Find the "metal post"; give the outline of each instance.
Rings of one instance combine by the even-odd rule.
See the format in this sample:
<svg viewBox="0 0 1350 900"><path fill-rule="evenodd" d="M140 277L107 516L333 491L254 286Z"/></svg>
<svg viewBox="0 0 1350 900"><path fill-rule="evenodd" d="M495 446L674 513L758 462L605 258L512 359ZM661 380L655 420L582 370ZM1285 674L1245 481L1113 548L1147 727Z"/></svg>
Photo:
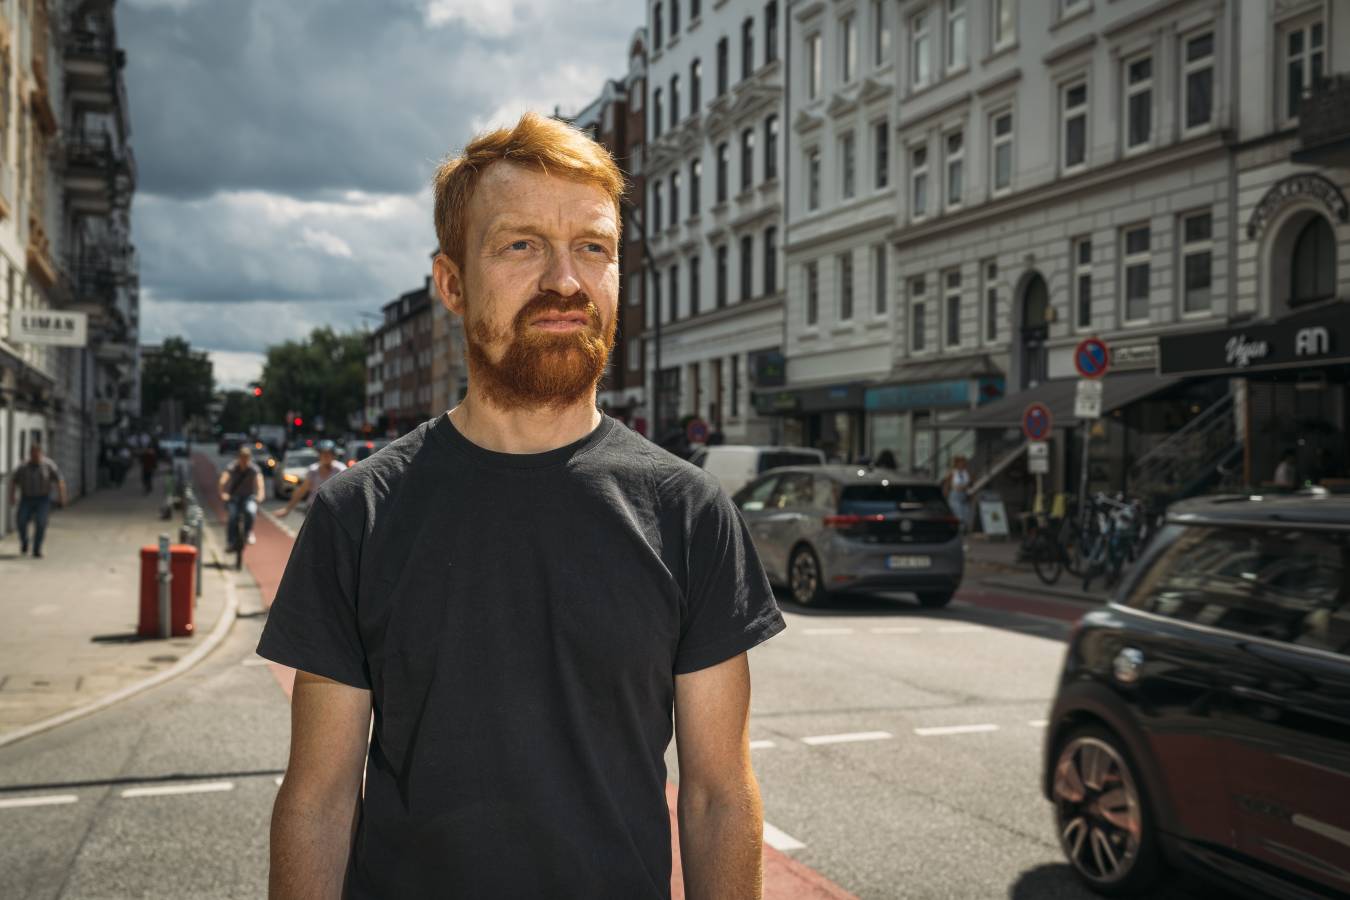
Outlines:
<svg viewBox="0 0 1350 900"><path fill-rule="evenodd" d="M159 534L158 563L158 573L159 593L158 597L159 617L159 632L161 638L169 638L171 633L170 620L170 605L172 575L170 563L170 539L168 534Z"/></svg>
<svg viewBox="0 0 1350 900"><path fill-rule="evenodd" d="M202 547L204 523L203 511L198 505L194 510L193 520L194 530L194 545L197 551L196 560L196 578L194 604L194 609L203 589L202 582L203 552Z"/></svg>
<svg viewBox="0 0 1350 900"><path fill-rule="evenodd" d="M1088 522L1088 487L1089 455L1091 435L1091 427L1090 420L1079 419L1082 432L1082 459L1080 475L1080 487L1079 491L1080 501L1080 527L1086 529Z"/></svg>

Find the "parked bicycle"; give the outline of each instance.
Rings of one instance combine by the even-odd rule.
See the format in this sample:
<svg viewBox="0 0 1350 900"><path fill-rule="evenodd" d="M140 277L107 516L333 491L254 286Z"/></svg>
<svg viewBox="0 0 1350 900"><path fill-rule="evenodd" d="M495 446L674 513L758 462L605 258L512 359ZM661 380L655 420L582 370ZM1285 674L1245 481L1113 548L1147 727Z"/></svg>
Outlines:
<svg viewBox="0 0 1350 900"><path fill-rule="evenodd" d="M1089 526L1096 529L1088 541L1082 568L1083 590L1088 591L1097 574L1104 575L1106 587L1113 587L1119 580L1125 563L1138 558L1143 548L1145 536L1143 530L1144 513L1142 503L1137 500L1128 500L1119 494L1114 498L1100 492L1091 499L1087 520Z"/></svg>
<svg viewBox="0 0 1350 900"><path fill-rule="evenodd" d="M1051 585L1057 582L1065 570L1074 575L1080 575L1084 546L1083 533L1072 514L1057 519L1041 515L1037 516L1035 531L1026 550L1026 557L1030 559L1037 575L1044 584Z"/></svg>

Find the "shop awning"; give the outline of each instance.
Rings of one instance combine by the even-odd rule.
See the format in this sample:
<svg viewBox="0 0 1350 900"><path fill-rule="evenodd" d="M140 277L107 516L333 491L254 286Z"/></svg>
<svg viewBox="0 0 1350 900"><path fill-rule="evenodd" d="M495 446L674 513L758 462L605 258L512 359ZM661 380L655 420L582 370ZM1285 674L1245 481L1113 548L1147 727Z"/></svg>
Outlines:
<svg viewBox="0 0 1350 900"><path fill-rule="evenodd" d="M1043 403L1050 411L1053 422L1057 427L1070 426L1077 422L1073 414L1078 378L1050 380L1030 389L1015 393L942 423L943 429L958 428L993 429L1020 428L1025 410L1031 403ZM1181 382L1184 378L1175 376L1160 376L1150 372L1109 374L1104 380L1103 413L1108 413Z"/></svg>
<svg viewBox="0 0 1350 900"><path fill-rule="evenodd" d="M895 370L892 375L877 382L877 387L949 380L989 375L1000 376L1004 374L993 362L989 355L983 354L949 359L940 359L903 365Z"/></svg>

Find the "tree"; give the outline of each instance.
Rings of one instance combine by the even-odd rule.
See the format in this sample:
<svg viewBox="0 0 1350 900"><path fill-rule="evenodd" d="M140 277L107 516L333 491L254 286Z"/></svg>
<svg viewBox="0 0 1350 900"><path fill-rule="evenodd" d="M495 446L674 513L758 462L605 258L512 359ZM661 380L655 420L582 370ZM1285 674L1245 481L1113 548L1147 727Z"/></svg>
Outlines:
<svg viewBox="0 0 1350 900"><path fill-rule="evenodd" d="M230 390L224 393L222 409L217 426L221 432L247 432L256 417L256 402L251 393L241 390Z"/></svg>
<svg viewBox="0 0 1350 900"><path fill-rule="evenodd" d="M290 341L269 347L260 382L263 389L261 400L265 422L282 424L287 411L293 410L303 417L309 429L317 416L322 416L326 432L337 433L346 429L349 417L364 408L366 336L363 332L337 333L327 326L314 329L305 341Z"/></svg>
<svg viewBox="0 0 1350 900"><path fill-rule="evenodd" d="M205 416L211 399L214 385L212 364L205 352L193 350L185 338L174 336L165 339L157 351L143 352L141 381L142 395L142 409L148 417L158 416L166 401L174 401L177 406L175 421L181 423L194 416Z"/></svg>

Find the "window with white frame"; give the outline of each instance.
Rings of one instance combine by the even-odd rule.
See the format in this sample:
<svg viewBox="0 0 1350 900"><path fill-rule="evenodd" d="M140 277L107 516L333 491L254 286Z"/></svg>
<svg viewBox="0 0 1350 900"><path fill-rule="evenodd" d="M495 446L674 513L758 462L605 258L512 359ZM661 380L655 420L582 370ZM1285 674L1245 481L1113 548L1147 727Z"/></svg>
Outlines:
<svg viewBox="0 0 1350 900"><path fill-rule="evenodd" d="M871 13L873 44L872 42L873 66L880 67L889 61L891 36L889 15L887 11L888 5L884 0L871 0Z"/></svg>
<svg viewBox="0 0 1350 900"><path fill-rule="evenodd" d="M769 0L764 9L765 64L770 63L778 59L778 0Z"/></svg>
<svg viewBox="0 0 1350 900"><path fill-rule="evenodd" d="M990 181L992 194L998 196L1010 190L1013 162L1013 113L1009 110L996 113L991 117L990 136Z"/></svg>
<svg viewBox="0 0 1350 900"><path fill-rule="evenodd" d="M919 146L911 149L911 218L917 220L927 215L928 183L928 155L926 146Z"/></svg>
<svg viewBox="0 0 1350 900"><path fill-rule="evenodd" d="M679 122L679 94L680 80L678 74L674 74L670 77L669 88L669 124L672 129L676 128Z"/></svg>
<svg viewBox="0 0 1350 900"><path fill-rule="evenodd" d="M648 307L647 315L649 327L658 320L667 321L663 308L661 285L661 272L654 267L650 270L652 278L652 304Z"/></svg>
<svg viewBox="0 0 1350 900"><path fill-rule="evenodd" d="M727 199L729 188L729 167L730 151L728 142L724 141L717 146L716 169L716 202L721 203Z"/></svg>
<svg viewBox="0 0 1350 900"><path fill-rule="evenodd" d="M634 143L630 148L627 169L629 175L635 177L643 173L643 145L640 143Z"/></svg>
<svg viewBox="0 0 1350 900"><path fill-rule="evenodd" d="M669 307L670 311L669 321L673 321L679 318L680 307L679 294L679 267L678 263L672 263L668 270Z"/></svg>
<svg viewBox="0 0 1350 900"><path fill-rule="evenodd" d="M947 0L946 33L946 68L949 73L964 68L967 64L967 25L966 8L967 0Z"/></svg>
<svg viewBox="0 0 1350 900"><path fill-rule="evenodd" d="M722 243L717 246L715 253L715 302L718 309L723 308L727 305L729 285L728 283L729 275L728 247L726 243Z"/></svg>
<svg viewBox="0 0 1350 900"><path fill-rule="evenodd" d="M763 293L768 296L777 292L777 269L778 261L777 228L772 226L765 229L763 236Z"/></svg>
<svg viewBox="0 0 1350 900"><path fill-rule="evenodd" d="M701 159L696 158L689 163L690 180L689 213L691 217L700 215L701 193L701 182L702 166Z"/></svg>
<svg viewBox="0 0 1350 900"><path fill-rule="evenodd" d="M871 250L874 302L874 313L878 316L885 316L888 309L887 268L887 249L885 244L877 244L872 246Z"/></svg>
<svg viewBox="0 0 1350 900"><path fill-rule="evenodd" d="M874 174L874 188L880 190L888 187L890 166L889 153L889 139L890 133L889 124L885 119L873 124L873 152Z"/></svg>
<svg viewBox="0 0 1350 900"><path fill-rule="evenodd" d="M945 173L946 185L945 204L947 209L956 209L961 206L964 187L964 138L962 130L947 134L944 139L945 153Z"/></svg>
<svg viewBox="0 0 1350 900"><path fill-rule="evenodd" d="M747 190L753 185L754 138L755 134L754 127L743 129L741 136L740 187L742 191Z"/></svg>
<svg viewBox="0 0 1350 900"><path fill-rule="evenodd" d="M1125 85L1124 106L1126 113L1126 151L1134 151L1146 148L1152 144L1154 111L1153 94L1153 59L1150 54L1125 61Z"/></svg>
<svg viewBox="0 0 1350 900"><path fill-rule="evenodd" d="M649 220L652 234L658 233L662 227L663 219L662 215L663 211L663 195L664 193L663 182L659 180L654 180L652 187L652 214Z"/></svg>
<svg viewBox="0 0 1350 900"><path fill-rule="evenodd" d="M1183 39L1183 129L1186 133L1201 130L1212 124L1214 112L1214 82L1215 50L1214 35L1211 31Z"/></svg>
<svg viewBox="0 0 1350 900"><path fill-rule="evenodd" d="M771 181L777 178L777 164L779 125L778 115L771 115L766 119L764 127L765 137L763 158L764 176L764 181Z"/></svg>
<svg viewBox="0 0 1350 900"><path fill-rule="evenodd" d="M816 99L822 94L823 82L822 35L818 32L807 36L806 41L806 67L805 74L807 82L807 96L810 101Z"/></svg>
<svg viewBox="0 0 1350 900"><path fill-rule="evenodd" d="M662 89L658 87L653 92L652 120L653 122L654 137L658 138L662 135L663 121L663 96Z"/></svg>
<svg viewBox="0 0 1350 900"><path fill-rule="evenodd" d="M678 225L679 217L680 193L680 175L678 171L673 171L669 177L670 202L669 205L670 214L668 223L670 227L674 227Z"/></svg>
<svg viewBox="0 0 1350 900"><path fill-rule="evenodd" d="M997 261L990 259L981 263L982 287L984 302L985 339L991 342L998 339L998 270Z"/></svg>
<svg viewBox="0 0 1350 900"><path fill-rule="evenodd" d="M1150 227L1146 225L1124 228L1122 235L1122 294L1124 298L1124 318L1127 323L1147 322L1149 315L1149 302L1151 263Z"/></svg>
<svg viewBox="0 0 1350 900"><path fill-rule="evenodd" d="M818 323L819 303L819 277L818 264L815 260L804 264L804 274L806 283L805 298L805 321L808 326L814 326Z"/></svg>
<svg viewBox="0 0 1350 900"><path fill-rule="evenodd" d="M701 105L701 83L702 75L701 60L696 58L690 63L690 115L698 115Z"/></svg>
<svg viewBox="0 0 1350 900"><path fill-rule="evenodd" d="M851 131L844 134L840 139L841 179L841 191L843 199L852 199L856 194L856 142L854 133Z"/></svg>
<svg viewBox="0 0 1350 900"><path fill-rule="evenodd" d="M1297 118L1304 92L1323 74L1325 63L1324 47L1325 31L1322 19L1319 13L1316 17L1303 19L1281 28L1280 48L1282 63L1279 71L1282 81L1281 120L1286 121Z"/></svg>
<svg viewBox="0 0 1350 900"><path fill-rule="evenodd" d="M641 347L641 338L630 338L627 342L626 365L627 369L632 370L639 370L642 368Z"/></svg>
<svg viewBox="0 0 1350 900"><path fill-rule="evenodd" d="M839 275L839 296L838 317L840 321L852 321L854 310L854 276L853 257L851 251L837 255L837 267Z"/></svg>
<svg viewBox="0 0 1350 900"><path fill-rule="evenodd" d="M1090 238L1085 237L1074 240L1071 245L1071 258L1073 269L1073 301L1075 313L1075 324L1077 328L1084 329L1090 328L1092 324L1092 246Z"/></svg>
<svg viewBox="0 0 1350 900"><path fill-rule="evenodd" d="M740 279L739 302L747 302L753 297L753 280L754 240L753 235L746 234L741 236L739 246L739 273Z"/></svg>
<svg viewBox="0 0 1350 900"><path fill-rule="evenodd" d="M858 69L857 62L858 58L857 49L858 32L856 15L850 13L840 20L840 46L842 83L846 84L851 83L857 75Z"/></svg>
<svg viewBox="0 0 1350 900"><path fill-rule="evenodd" d="M627 301L629 305L638 306L642 304L643 298L643 279L640 272L629 273L626 277L626 287Z"/></svg>
<svg viewBox="0 0 1350 900"><path fill-rule="evenodd" d="M696 254L689 257L688 261L689 293L689 313L691 317L699 314L701 302L701 258Z"/></svg>
<svg viewBox="0 0 1350 900"><path fill-rule="evenodd" d="M946 347L958 347L961 342L961 290L962 282L960 270L950 270L944 275L945 295Z"/></svg>
<svg viewBox="0 0 1350 900"><path fill-rule="evenodd" d="M926 285L923 276L911 279L909 294L910 298L911 340L910 344L912 352L921 352L925 349L926 341L925 293Z"/></svg>
<svg viewBox="0 0 1350 900"><path fill-rule="evenodd" d="M1016 6L1017 0L991 0L991 49L996 52L1011 46L1016 42Z"/></svg>
<svg viewBox="0 0 1350 900"><path fill-rule="evenodd" d="M926 10L910 18L910 77L912 90L928 86L932 77L932 53L931 16Z"/></svg>
<svg viewBox="0 0 1350 900"><path fill-rule="evenodd" d="M1212 302L1212 217L1208 211L1182 217L1180 225L1182 240L1182 311L1189 314L1210 312Z"/></svg>
<svg viewBox="0 0 1350 900"><path fill-rule="evenodd" d="M1062 123L1061 127L1062 163L1062 171L1069 172L1082 168L1086 163L1088 107L1087 86L1085 81L1078 81L1065 85L1062 89Z"/></svg>
<svg viewBox="0 0 1350 900"><path fill-rule="evenodd" d="M808 187L807 192L807 211L814 211L820 209L821 197L821 160L819 148L814 148L806 152L806 167Z"/></svg>

